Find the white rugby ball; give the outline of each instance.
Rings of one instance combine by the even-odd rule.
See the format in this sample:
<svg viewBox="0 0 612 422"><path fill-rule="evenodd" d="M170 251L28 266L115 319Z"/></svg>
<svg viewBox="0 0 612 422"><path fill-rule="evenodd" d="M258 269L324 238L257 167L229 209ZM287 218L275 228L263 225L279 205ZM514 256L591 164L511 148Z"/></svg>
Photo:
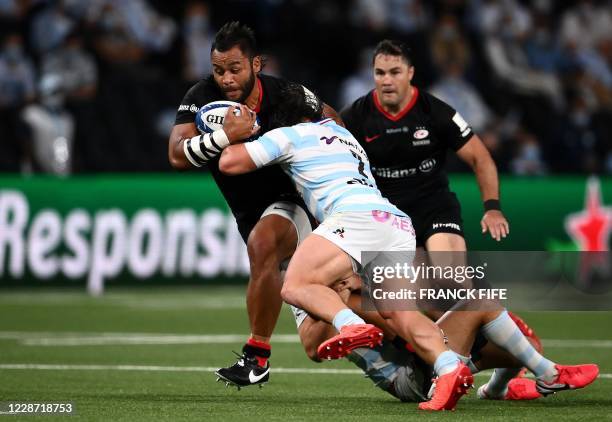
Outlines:
<svg viewBox="0 0 612 422"><path fill-rule="evenodd" d="M229 107L234 106L238 106L241 104L231 101L214 101L205 105L199 109L196 115L195 121L197 129L203 134L206 133L211 133L218 129L222 129L225 116ZM254 125L254 128L259 126L259 119L257 118ZM240 113L240 109L236 109L234 114L239 115Z"/></svg>

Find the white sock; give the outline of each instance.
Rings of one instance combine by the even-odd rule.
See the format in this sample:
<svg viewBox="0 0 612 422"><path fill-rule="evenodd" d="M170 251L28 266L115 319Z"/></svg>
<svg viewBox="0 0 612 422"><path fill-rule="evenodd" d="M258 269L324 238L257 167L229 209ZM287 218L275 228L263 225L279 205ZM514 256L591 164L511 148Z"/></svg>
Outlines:
<svg viewBox="0 0 612 422"><path fill-rule="evenodd" d="M434 370L437 375L441 376L451 372L455 370L460 362L459 358L457 356L453 351L448 350L439 354L434 363Z"/></svg>
<svg viewBox="0 0 612 422"><path fill-rule="evenodd" d="M361 324L365 324L365 321L356 314L349 308L345 308L340 311L334 316L333 320L333 324L337 331L340 331L343 326L348 325Z"/></svg>
<svg viewBox="0 0 612 422"><path fill-rule="evenodd" d="M502 398L506 395L509 382L520 372L521 368L496 368L486 386L486 391L487 395L493 398Z"/></svg>

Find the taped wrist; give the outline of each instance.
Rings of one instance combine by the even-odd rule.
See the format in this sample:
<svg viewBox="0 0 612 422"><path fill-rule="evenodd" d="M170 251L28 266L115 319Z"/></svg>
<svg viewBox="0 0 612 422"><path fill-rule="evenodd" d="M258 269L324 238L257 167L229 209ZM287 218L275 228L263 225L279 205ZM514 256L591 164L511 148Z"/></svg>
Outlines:
<svg viewBox="0 0 612 422"><path fill-rule="evenodd" d="M210 134L205 134L184 140L183 145L184 154L191 164L197 167L202 167L206 162L215 157L226 147L230 144L227 136L223 130L220 129Z"/></svg>

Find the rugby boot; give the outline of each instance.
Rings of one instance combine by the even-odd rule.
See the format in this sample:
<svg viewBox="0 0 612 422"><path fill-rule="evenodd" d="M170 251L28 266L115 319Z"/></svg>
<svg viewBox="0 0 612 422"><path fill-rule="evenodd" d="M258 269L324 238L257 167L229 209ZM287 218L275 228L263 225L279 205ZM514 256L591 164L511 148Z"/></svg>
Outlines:
<svg viewBox="0 0 612 422"><path fill-rule="evenodd" d="M525 378L513 378L508 384L507 389L505 394L501 396L494 396L488 393L487 388L487 384L485 384L477 390L477 396L479 399L492 400L507 400L514 401L533 400L543 397L536 389L536 382L533 380Z"/></svg>
<svg viewBox="0 0 612 422"><path fill-rule="evenodd" d="M541 379L536 379L536 388L539 393L543 395L548 395L560 391L567 390L571 390L583 388L592 383L597 377L599 373L599 369L597 365L593 364L586 364L582 365L569 366L561 365L555 365L557 372L556 378L552 382L547 382Z"/></svg>
<svg viewBox="0 0 612 422"><path fill-rule="evenodd" d="M343 326L339 334L323 342L318 348L317 352L320 359L327 359L327 360L343 358L353 350L360 347L368 347L372 348L376 345L382 344L383 336L383 332L377 327L371 324L355 324Z"/></svg>
<svg viewBox="0 0 612 422"><path fill-rule="evenodd" d="M227 388L229 385L239 388L254 385L258 385L262 387L264 383L269 381L269 374L270 368L268 362L265 367L260 366L256 357L244 353L240 355L234 351L238 358L237 362L233 365L226 368L222 368L216 371L217 380L225 383Z"/></svg>
<svg viewBox="0 0 612 422"><path fill-rule="evenodd" d="M447 374L438 377L433 380L434 385L432 398L428 401L419 403L418 408L422 410L434 411L449 410L454 410L459 399L468 392L469 388L472 388L474 379L472 373L464 363L460 362L455 370Z"/></svg>

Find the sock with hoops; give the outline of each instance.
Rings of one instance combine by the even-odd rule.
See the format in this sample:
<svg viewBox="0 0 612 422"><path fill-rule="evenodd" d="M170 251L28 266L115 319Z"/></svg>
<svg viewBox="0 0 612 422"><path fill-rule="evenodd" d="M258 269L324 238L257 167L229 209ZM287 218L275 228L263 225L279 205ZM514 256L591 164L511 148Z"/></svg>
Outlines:
<svg viewBox="0 0 612 422"><path fill-rule="evenodd" d="M538 378L548 381L552 381L556 376L556 371L555 364L541 355L529 342L522 333L518 327L505 310L499 314L497 318L481 327L481 331L486 338L490 341L508 352L518 360L534 374Z"/></svg>
<svg viewBox="0 0 612 422"><path fill-rule="evenodd" d="M255 357L258 361L258 365L262 367L266 367L268 360L271 355L271 344L267 343L255 340L256 339L249 338L247 342L243 347L243 353L247 355Z"/></svg>

